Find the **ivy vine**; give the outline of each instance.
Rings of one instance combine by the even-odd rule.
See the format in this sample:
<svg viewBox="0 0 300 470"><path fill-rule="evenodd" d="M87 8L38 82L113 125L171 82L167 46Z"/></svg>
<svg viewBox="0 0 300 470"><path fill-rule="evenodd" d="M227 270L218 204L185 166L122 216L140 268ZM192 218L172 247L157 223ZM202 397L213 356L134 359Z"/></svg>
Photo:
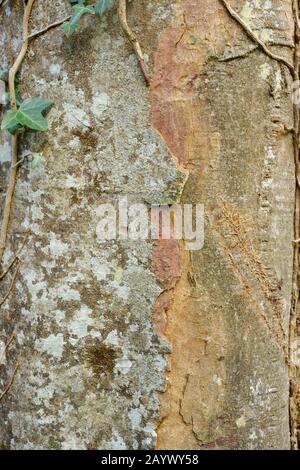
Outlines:
<svg viewBox="0 0 300 470"><path fill-rule="evenodd" d="M18 93L18 89L16 86L15 90L15 99L16 103L13 102L14 97L10 96L11 105L11 109L8 110L2 121L1 130L7 130L10 134L14 134L22 128L25 128L41 132L48 130L48 122L44 115L44 114L53 104L50 100L35 97L29 98L23 101ZM81 19L84 15L89 14L102 16L106 11L110 4L110 0L99 0L95 3L91 5L87 0L70 0L72 7L73 13L68 21L64 22L64 31L69 34L76 32L79 28ZM2 71L0 77L4 78L9 76L6 71ZM16 83L16 76L15 78L15 85Z"/></svg>
<svg viewBox="0 0 300 470"><path fill-rule="evenodd" d="M69 0L72 8L72 14L64 18L47 25L39 31L29 32L29 24L33 7L36 0L24 0L24 6L21 49L11 68L7 70L0 69L0 80L5 83L8 90L7 95L8 109L3 118L1 125L1 131L7 131L11 136L11 160L9 178L4 204L0 234L0 282L4 281L8 274L13 270L8 288L4 296L0 301L0 307L7 301L13 291L20 267L20 254L28 239L28 233L24 238L18 251L8 263L7 267L3 268L3 258L6 247L13 200L17 178L18 167L27 155L19 160L19 138L28 130L42 132L48 130L48 122L45 114L54 103L45 98L35 97L30 97L24 100L22 99L19 87L19 72L27 52L30 41L35 38L58 26L62 25L66 34L73 34L79 29L81 18L88 14L101 16L105 14L109 6L115 0ZM118 0L118 15L122 29L130 42L139 62L145 80L148 85L149 80L143 52L135 35L130 28L127 21L127 0ZM10 379L0 396L0 402L9 391L19 367L19 357L18 357ZM32 161L32 169L44 163L44 157L40 155L34 155ZM5 346L5 351L14 339L17 331L14 329ZM6 4L6 0L0 0L0 9Z"/></svg>

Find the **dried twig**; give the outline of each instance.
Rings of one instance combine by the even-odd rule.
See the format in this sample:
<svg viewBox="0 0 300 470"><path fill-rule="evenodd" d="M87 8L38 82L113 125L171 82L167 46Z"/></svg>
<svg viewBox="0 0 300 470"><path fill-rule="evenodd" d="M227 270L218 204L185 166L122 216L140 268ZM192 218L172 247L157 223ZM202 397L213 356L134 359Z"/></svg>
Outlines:
<svg viewBox="0 0 300 470"><path fill-rule="evenodd" d="M3 359L8 348L14 339L16 335L16 334L15 330L14 330L6 344L2 353L0 357L0 366L1 364Z"/></svg>
<svg viewBox="0 0 300 470"><path fill-rule="evenodd" d="M121 26L124 32L131 44L139 61L140 66L144 77L148 86L150 84L150 80L148 74L147 67L145 63L145 58L139 43L136 36L130 28L127 21L127 0L119 0L118 9L118 14Z"/></svg>
<svg viewBox="0 0 300 470"><path fill-rule="evenodd" d="M0 280L2 280L5 276L6 278L6 276L17 260L18 259L18 255L15 255L12 260L9 264L5 271L0 275Z"/></svg>
<svg viewBox="0 0 300 470"><path fill-rule="evenodd" d="M244 58L250 55L253 51L257 50L259 46L254 44L252 48L244 52L237 53L236 55L227 56L219 58L218 59L219 62L227 62L232 61L238 59Z"/></svg>
<svg viewBox="0 0 300 470"><path fill-rule="evenodd" d="M35 31L28 35L28 39L30 40L35 39L35 38L44 34L49 31L49 30L61 25L65 22L71 19L71 15L69 15L63 19L59 20L48 25L40 30L35 32Z"/></svg>
<svg viewBox="0 0 300 470"><path fill-rule="evenodd" d="M23 164L23 162L27 157L32 155L32 153L30 152L24 155L23 156L20 160L18 160L15 166L17 167L21 165L22 162Z"/></svg>
<svg viewBox="0 0 300 470"><path fill-rule="evenodd" d="M0 306L2 306L9 297L14 288L17 276L19 272L20 267L20 263L18 258L17 262L17 266L13 275L12 278L9 288L4 297L0 302Z"/></svg>
<svg viewBox="0 0 300 470"><path fill-rule="evenodd" d="M10 175L6 196L3 214L2 225L1 229L0 242L0 266L2 266L3 256L6 244L7 235L10 216L11 212L12 202L13 197L15 188L17 173L17 168L18 142L18 135L17 133L12 136L12 157Z"/></svg>
<svg viewBox="0 0 300 470"><path fill-rule="evenodd" d="M15 188L18 166L17 168L18 158L18 131L12 137L12 150L11 167L9 180L4 207L1 231L0 236L0 267L2 264L3 256L6 244L8 229L12 206L12 202ZM26 54L28 47L28 35L29 21L33 5L35 0L29 0L25 7L23 19L23 44L20 52L9 72L9 89L12 109L17 109L16 100L15 78Z"/></svg>
<svg viewBox="0 0 300 470"><path fill-rule="evenodd" d="M253 41L258 44L269 57L277 61L282 63L288 67L294 78L295 70L294 65L284 58L273 53L266 45L252 30L249 26L228 3L227 0L220 0L230 15L242 26L244 30Z"/></svg>
<svg viewBox="0 0 300 470"><path fill-rule="evenodd" d="M5 271L2 272L0 276L0 281L6 276L17 260L27 241L28 237L28 232L25 237L23 242L22 243L20 248L17 253L10 262L8 266Z"/></svg>
<svg viewBox="0 0 300 470"><path fill-rule="evenodd" d="M18 369L20 364L19 364L18 360L17 362L10 380L2 393L1 392L0 398L0 402L9 391L12 385Z"/></svg>
<svg viewBox="0 0 300 470"><path fill-rule="evenodd" d="M188 31L188 27L186 19L186 16L183 12L183 19L184 25L184 29L179 38L176 42L175 45L175 47L178 47L179 44L182 40L184 36L187 32Z"/></svg>

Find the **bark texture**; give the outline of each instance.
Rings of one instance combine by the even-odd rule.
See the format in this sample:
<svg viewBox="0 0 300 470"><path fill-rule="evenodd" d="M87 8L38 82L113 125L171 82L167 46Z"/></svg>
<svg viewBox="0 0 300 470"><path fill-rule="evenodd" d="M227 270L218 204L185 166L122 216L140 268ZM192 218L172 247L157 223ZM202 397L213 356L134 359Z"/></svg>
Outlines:
<svg viewBox="0 0 300 470"><path fill-rule="evenodd" d="M104 18L86 17L80 32L68 37L57 27L32 41L20 78L22 95L52 98L55 104L49 115L50 129L43 135L26 134L21 148L44 154L46 165L33 171L27 159L20 168L6 259L7 264L29 229L31 234L21 256L21 268L12 297L1 307L1 341L5 343L15 327L17 336L0 365L2 390L11 378L17 358L21 362L11 387L0 404L0 445L16 449L290 449L289 416L288 337L293 264L293 225L295 182L293 127L292 77L288 68L262 51L218 0L135 0L129 5L128 20L147 54L151 76L150 91L145 85L138 62L120 28L114 5ZM153 204L202 203L206 206L205 249L189 253L176 241L98 243L96 231L99 204L116 202L123 194L129 202ZM293 62L294 30L292 0L231 0L230 4L270 50ZM11 64L20 47L22 1L8 2L0 14L1 67ZM69 13L69 1L36 1L30 26L37 30ZM9 163L9 137L2 135L0 145L3 192Z"/></svg>

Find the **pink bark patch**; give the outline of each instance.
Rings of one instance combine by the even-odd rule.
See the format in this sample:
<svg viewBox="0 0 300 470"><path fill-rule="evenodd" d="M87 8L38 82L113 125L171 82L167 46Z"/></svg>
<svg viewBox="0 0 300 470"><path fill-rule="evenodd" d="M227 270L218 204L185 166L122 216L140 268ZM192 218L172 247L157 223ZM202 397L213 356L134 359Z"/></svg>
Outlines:
<svg viewBox="0 0 300 470"><path fill-rule="evenodd" d="M155 243L153 251L152 269L157 279L162 286L167 289L174 287L175 283L180 277L182 273L181 262L181 249L179 241L170 239L172 240L160 240Z"/></svg>

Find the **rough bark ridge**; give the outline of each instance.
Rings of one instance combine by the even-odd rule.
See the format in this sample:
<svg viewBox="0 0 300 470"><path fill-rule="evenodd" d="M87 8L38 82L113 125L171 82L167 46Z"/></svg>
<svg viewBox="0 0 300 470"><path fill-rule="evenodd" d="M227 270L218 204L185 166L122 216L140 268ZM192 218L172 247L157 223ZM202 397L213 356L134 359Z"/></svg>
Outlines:
<svg viewBox="0 0 300 470"><path fill-rule="evenodd" d="M17 356L21 363L10 389L1 402L0 443L13 449L157 448L289 449L289 428L288 331L293 262L293 222L295 179L293 152L293 105L289 90L293 81L288 67L270 57L253 42L219 0L143 0L131 2L129 20L149 58L152 77L149 95L136 59L119 26L113 7L104 19L86 18L81 32L67 38L58 27L33 41L21 72L22 94L48 97L56 103L49 116L51 128L41 139L28 134L22 148L40 152L46 157L46 166L34 171L25 160L19 175L6 261L10 259L29 227L31 234L23 253L21 267L14 295L1 307L1 341L6 342L15 327L16 335L0 365L2 391L13 373ZM100 245L96 238L97 208L104 202L115 202L124 194L131 202L164 203L205 203L206 220L205 249L189 254L176 242L114 242ZM263 42L288 61L293 62L294 24L291 0L231 0L230 4ZM1 66L9 64L20 48L22 1L9 2L0 15ZM68 1L42 1L34 5L32 27L39 29L57 19L58 5L62 18L68 11ZM9 142L1 140L0 153L3 168L8 168Z"/></svg>

